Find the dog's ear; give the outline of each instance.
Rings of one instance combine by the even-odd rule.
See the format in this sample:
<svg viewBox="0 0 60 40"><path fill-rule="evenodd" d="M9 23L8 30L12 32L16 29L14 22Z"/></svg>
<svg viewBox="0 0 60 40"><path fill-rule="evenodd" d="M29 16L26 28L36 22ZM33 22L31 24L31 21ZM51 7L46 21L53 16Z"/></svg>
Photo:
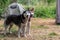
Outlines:
<svg viewBox="0 0 60 40"><path fill-rule="evenodd" d="M33 13L34 13L34 8L30 8L29 10Z"/></svg>
<svg viewBox="0 0 60 40"><path fill-rule="evenodd" d="M34 11L34 8L30 8L30 11Z"/></svg>
<svg viewBox="0 0 60 40"><path fill-rule="evenodd" d="M32 7L27 9L30 11L33 11L34 13L34 8Z"/></svg>

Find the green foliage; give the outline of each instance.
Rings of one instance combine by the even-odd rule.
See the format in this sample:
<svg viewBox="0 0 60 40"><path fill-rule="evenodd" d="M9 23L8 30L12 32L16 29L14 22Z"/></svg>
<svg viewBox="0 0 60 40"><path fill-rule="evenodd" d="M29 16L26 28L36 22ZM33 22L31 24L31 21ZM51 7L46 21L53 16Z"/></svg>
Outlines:
<svg viewBox="0 0 60 40"><path fill-rule="evenodd" d="M18 0L19 3L26 5L28 1L29 0Z"/></svg>
<svg viewBox="0 0 60 40"><path fill-rule="evenodd" d="M0 38L4 38L4 35L0 35Z"/></svg>
<svg viewBox="0 0 60 40"><path fill-rule="evenodd" d="M48 4L53 3L57 0L47 0L47 2Z"/></svg>
<svg viewBox="0 0 60 40"><path fill-rule="evenodd" d="M35 7L35 17L41 17L44 18L42 17L49 18L55 18L56 12L56 7L54 6L37 6L39 7Z"/></svg>
<svg viewBox="0 0 60 40"><path fill-rule="evenodd" d="M51 33L47 35L52 36L56 36L59 35L54 32Z"/></svg>
<svg viewBox="0 0 60 40"><path fill-rule="evenodd" d="M9 0L0 0L0 16L4 11L4 10L8 4L9 2Z"/></svg>
<svg viewBox="0 0 60 40"><path fill-rule="evenodd" d="M48 29L49 27L44 25L40 25L38 26L33 26L30 28L37 29Z"/></svg>

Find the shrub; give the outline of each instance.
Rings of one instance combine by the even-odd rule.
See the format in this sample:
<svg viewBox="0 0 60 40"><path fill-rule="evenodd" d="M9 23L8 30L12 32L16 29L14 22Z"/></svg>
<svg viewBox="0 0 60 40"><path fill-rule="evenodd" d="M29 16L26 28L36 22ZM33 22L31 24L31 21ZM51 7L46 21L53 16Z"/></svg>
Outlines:
<svg viewBox="0 0 60 40"><path fill-rule="evenodd" d="M39 7L35 7L35 17L39 17L46 18L55 18L56 12L56 7L54 6L37 6Z"/></svg>

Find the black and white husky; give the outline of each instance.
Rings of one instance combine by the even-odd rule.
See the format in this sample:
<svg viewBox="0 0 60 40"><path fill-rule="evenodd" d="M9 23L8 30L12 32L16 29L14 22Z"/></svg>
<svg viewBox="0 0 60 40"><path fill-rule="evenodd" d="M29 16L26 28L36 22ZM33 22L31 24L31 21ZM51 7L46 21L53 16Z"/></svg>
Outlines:
<svg viewBox="0 0 60 40"><path fill-rule="evenodd" d="M35 8L29 9L23 12L22 14L18 15L11 15L7 16L6 20L4 22L5 31L4 29L4 35L6 35L8 26L9 28L9 33L11 28L12 28L13 24L17 25L18 27L18 36L20 39L20 34L22 33L24 37L26 33L30 34L29 31L30 33L30 22L32 15L33 17L34 11L33 13L34 9ZM26 30L26 32L24 31ZM25 28L26 26L26 29Z"/></svg>

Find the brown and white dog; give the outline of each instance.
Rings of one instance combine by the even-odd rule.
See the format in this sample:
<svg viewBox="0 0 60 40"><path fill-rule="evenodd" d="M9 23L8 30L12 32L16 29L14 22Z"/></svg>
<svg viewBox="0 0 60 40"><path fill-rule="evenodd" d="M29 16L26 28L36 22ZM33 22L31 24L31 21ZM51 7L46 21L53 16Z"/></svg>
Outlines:
<svg viewBox="0 0 60 40"><path fill-rule="evenodd" d="M27 34L30 34L30 21L32 16L34 15L34 8L32 8L25 11L22 14L19 15L9 15L9 16L7 16L6 20L4 21L4 27L5 27L5 30L4 30L4 35L6 35L8 26L9 27L9 33L11 28L12 28L13 24L17 25L18 26L18 36L20 38L21 35L20 34L22 33L24 37L26 35L26 32ZM26 29L25 29L26 26ZM26 30L26 31L25 31Z"/></svg>

